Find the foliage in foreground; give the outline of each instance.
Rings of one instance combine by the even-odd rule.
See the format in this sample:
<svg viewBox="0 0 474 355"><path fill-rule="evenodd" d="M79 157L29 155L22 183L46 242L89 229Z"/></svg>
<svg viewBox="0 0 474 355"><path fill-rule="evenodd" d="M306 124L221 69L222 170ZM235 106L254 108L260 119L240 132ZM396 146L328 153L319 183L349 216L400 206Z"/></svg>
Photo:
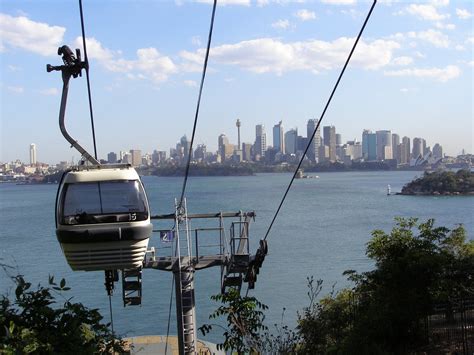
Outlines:
<svg viewBox="0 0 474 355"><path fill-rule="evenodd" d="M451 230L445 227L435 227L433 219L419 225L416 219L399 219L390 234L377 230L372 233L372 237L367 246L367 256L375 261L376 268L372 271L358 274L354 271L345 271L354 284L353 289L344 289L336 294L324 298L319 302L309 306L299 320L298 330L301 336L300 353L356 353L408 353L414 351L426 342L423 331L425 318L431 314L436 303L454 303L456 299L474 297L474 241L466 241L466 234L463 227L459 226Z"/></svg>
<svg viewBox="0 0 474 355"><path fill-rule="evenodd" d="M263 324L264 316L263 311L269 307L259 302L255 297L242 297L236 289L231 288L227 293L211 296L211 299L223 303L208 318L215 319L225 315L228 326L223 335L225 339L223 343L217 345L218 349L231 350L235 350L239 354L259 351L261 343L261 332L267 329ZM206 324L199 328L204 336L212 330L213 324Z"/></svg>
<svg viewBox="0 0 474 355"><path fill-rule="evenodd" d="M7 294L0 296L0 354L27 354L31 353L40 354L109 354L113 351L124 352L124 344L122 340L113 338L107 324L101 323L102 317L97 309L89 309L80 303L74 303L69 299L65 299L63 293L69 290L63 278L58 285L52 276L49 277L49 287L38 286L33 291L30 283L26 281L22 275L10 277L15 285L15 298L11 301ZM64 298L64 303L60 304L55 300L56 295Z"/></svg>
<svg viewBox="0 0 474 355"><path fill-rule="evenodd" d="M396 225L389 234L381 230L373 231L372 238L367 245L366 255L375 261L375 270L359 273L352 270L344 272L355 286L332 293L318 301L322 280L308 279L309 305L298 314L298 326L294 331L285 326L276 327L277 335L270 334L263 324L263 314L259 310L258 317L251 317L251 322L247 324L247 317L240 317L236 312L242 302L253 302L253 306L247 305L251 311L261 304L254 298L242 298L237 292L229 296L214 296L214 299L230 305L221 307L210 317L227 316L228 326L224 333L226 350L249 351L278 354L402 354L414 352L426 343L424 321L433 311L436 303L454 304L458 298L474 298L474 241L467 241L465 229L460 225L451 230L445 227L435 227L433 219L420 224L417 219L396 218ZM261 344L256 348L228 341L243 339L250 334L254 341L245 344ZM252 332L241 332L248 326L252 326ZM257 330L265 330L264 334L256 334ZM206 333L212 328L205 325Z"/></svg>

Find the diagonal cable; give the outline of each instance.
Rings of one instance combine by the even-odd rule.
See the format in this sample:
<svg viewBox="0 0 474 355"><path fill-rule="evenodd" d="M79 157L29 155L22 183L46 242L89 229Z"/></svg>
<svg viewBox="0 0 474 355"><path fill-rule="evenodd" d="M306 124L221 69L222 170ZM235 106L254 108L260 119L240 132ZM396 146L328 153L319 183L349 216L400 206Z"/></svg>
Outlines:
<svg viewBox="0 0 474 355"><path fill-rule="evenodd" d="M84 51L84 56L85 68L87 83L88 95L90 115L93 141L94 151L94 156L97 161L98 158L97 153L95 133L94 123L94 119L92 103L92 99L90 82L89 71L89 65L87 52L85 32L84 20L82 4L82 0L79 0L80 15L81 21L82 38Z"/></svg>
<svg viewBox="0 0 474 355"><path fill-rule="evenodd" d="M185 173L179 205L180 209L182 206L186 188L189 171L192 153L193 144L196 130L199 113L200 104L205 76L206 74L209 55L212 37L213 28L215 15L216 10L217 0L214 0L213 5L212 14L208 39L206 52L203 69L199 92L193 128L191 140L189 148L187 161Z"/></svg>
<svg viewBox="0 0 474 355"><path fill-rule="evenodd" d="M317 124L310 139L302 156L290 182L285 192L277 210L267 230L265 235L264 240L266 240L277 217L296 176L309 149L316 133L320 126L321 122L324 117L327 110L336 90L347 67L352 56L365 28L368 21L377 2L377 0L374 0L369 12L358 35L354 44L346 61L333 89L327 102L324 108Z"/></svg>

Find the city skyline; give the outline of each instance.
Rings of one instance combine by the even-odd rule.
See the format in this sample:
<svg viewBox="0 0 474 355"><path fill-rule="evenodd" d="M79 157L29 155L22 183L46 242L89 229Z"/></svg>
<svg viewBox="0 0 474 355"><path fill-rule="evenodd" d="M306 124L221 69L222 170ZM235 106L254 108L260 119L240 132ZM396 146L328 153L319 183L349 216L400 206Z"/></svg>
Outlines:
<svg viewBox="0 0 474 355"><path fill-rule="evenodd" d="M239 155L239 161L252 161L264 159L267 150L274 154L279 153L284 155L301 154L305 149L310 135L316 133L307 154L309 160L319 162L328 161L333 162L338 161L343 162L345 157L340 154L347 153L350 160L379 161L396 159L399 165L410 164L410 160L417 160L418 155L422 157L429 151L434 157L448 156L439 142L432 142L422 137L409 137L405 135L401 138L398 133L387 130L377 130L363 129L360 137L355 137L351 140L342 140L342 133L336 133L336 126L321 126L314 132L318 119L308 119L306 127L306 135L300 135L295 127L285 131L282 120L274 125L272 131L272 137L268 136L264 125L258 123L255 127L255 137L245 142L241 142L240 130L241 122L238 118L236 124L237 136L235 145L226 134L221 134L217 137L218 145L216 150L208 149L206 143L195 144L192 148L193 160L200 159L205 160L211 155L215 154L219 155L221 162L234 161L234 155ZM143 151L132 147L109 152L102 156L98 156L98 160L110 163L125 162L137 166L142 165L142 157L152 159L153 155L158 154L161 162L170 159L175 155L179 155L178 149L181 150L183 161L187 159L190 141L184 134L173 147L168 147L164 150ZM70 160L62 160L53 163L36 160L37 150L35 143L30 143L29 148L29 160L31 166L38 164L77 163L79 159L74 157ZM11 161L0 163L25 162L20 159L15 159ZM267 145L266 141L272 141L273 145ZM281 145L275 147L275 142Z"/></svg>
<svg viewBox="0 0 474 355"><path fill-rule="evenodd" d="M357 0L308 2L221 0L217 9L215 29L194 148L204 142L211 151L217 150L217 138L222 132L235 142L237 117L241 122L241 142L252 142L256 123L262 123L269 134L276 123L283 121L286 131L297 127L301 135L309 118L318 118L368 9L371 3ZM359 138L362 129L387 130L411 137L426 137L431 142L441 144L448 155L457 155L463 150L472 153L473 42L472 26L473 2L434 0L421 2L379 1L360 44L321 126L336 126L343 134L343 141ZM184 133L190 138L210 14L210 4L192 1L108 4L84 1L98 152L101 157L127 147L151 153L154 149L169 150ZM55 4L55 12L40 2L5 0L0 11L1 55L1 132L0 161L29 160L28 145L34 141L38 148L38 161L49 162L79 158L60 134L57 122L62 81L58 73L46 73L45 64L60 64L56 51L61 44L80 47L80 28L76 1L67 1ZM71 82L65 122L72 136L93 152L85 80L83 76Z"/></svg>

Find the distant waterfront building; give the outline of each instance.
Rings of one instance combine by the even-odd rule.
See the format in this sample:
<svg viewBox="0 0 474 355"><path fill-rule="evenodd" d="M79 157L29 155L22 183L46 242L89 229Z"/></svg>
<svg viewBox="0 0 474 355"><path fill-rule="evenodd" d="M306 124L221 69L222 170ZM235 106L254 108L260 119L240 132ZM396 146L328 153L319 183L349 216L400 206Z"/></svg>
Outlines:
<svg viewBox="0 0 474 355"><path fill-rule="evenodd" d="M218 152L221 158L221 162L223 162L225 159L225 145L230 143L227 137L223 132L222 134L218 136Z"/></svg>
<svg viewBox="0 0 474 355"><path fill-rule="evenodd" d="M285 144L285 154L296 154L297 150L297 142L298 134L297 129L290 129L290 130L286 132L284 136Z"/></svg>
<svg viewBox="0 0 474 355"><path fill-rule="evenodd" d="M364 129L362 135L362 151L363 159L368 160L368 150L369 152L368 145L368 135L372 133L372 131L367 129Z"/></svg>
<svg viewBox="0 0 474 355"><path fill-rule="evenodd" d="M297 154L299 152L303 153L305 150L307 146L308 142L308 139L309 138L298 135L297 137L296 150ZM317 156L316 157L317 159Z"/></svg>
<svg viewBox="0 0 474 355"><path fill-rule="evenodd" d="M125 164L132 164L132 155L130 153L126 152L121 152L121 162Z"/></svg>
<svg viewBox="0 0 474 355"><path fill-rule="evenodd" d="M398 134L394 133L392 135L392 158L397 160L397 163L401 162L400 161L400 157L398 153L399 148L398 147L400 143L400 137Z"/></svg>
<svg viewBox="0 0 474 355"><path fill-rule="evenodd" d="M377 159L377 137L376 133L369 133L367 136L368 151L368 155L367 160L370 161L376 161Z"/></svg>
<svg viewBox="0 0 474 355"><path fill-rule="evenodd" d="M320 128L315 132L316 127L318 123L318 119L309 119L307 123L307 139L309 142L314 132L314 137L312 141L307 154L309 159L315 162L319 161L318 160L318 156L319 148L321 145L321 139Z"/></svg>
<svg viewBox="0 0 474 355"><path fill-rule="evenodd" d="M282 121L281 120L278 124L274 125L273 130L273 147L277 152L281 152L281 153L285 152L284 130L284 129L282 125Z"/></svg>
<svg viewBox="0 0 474 355"><path fill-rule="evenodd" d="M260 157L264 157L266 149L266 136L265 129L264 125L260 124L256 126L256 136L254 148L254 153L255 155Z"/></svg>
<svg viewBox="0 0 474 355"><path fill-rule="evenodd" d="M341 149L343 153L342 155L341 153L341 159L345 161L345 158L348 157L348 160L358 160L362 158L362 147L361 143L354 140L355 141L348 141Z"/></svg>
<svg viewBox="0 0 474 355"><path fill-rule="evenodd" d="M133 167L137 167L141 165L142 163L142 157L141 150L131 149L133 150L130 150L131 161L129 162Z"/></svg>
<svg viewBox="0 0 474 355"><path fill-rule="evenodd" d="M114 152L109 152L107 156L107 159L108 163L113 164L117 163L117 154Z"/></svg>
<svg viewBox="0 0 474 355"><path fill-rule="evenodd" d="M417 159L421 156L423 156L424 150L424 140L423 138L415 137L413 140L412 157L413 159Z"/></svg>
<svg viewBox="0 0 474 355"><path fill-rule="evenodd" d="M207 148L205 144L198 144L194 152L194 159L201 162L205 160L207 153Z"/></svg>
<svg viewBox="0 0 474 355"><path fill-rule="evenodd" d="M31 145L30 143L30 150L29 148L30 158L30 165L36 165L37 161L37 157L36 144L32 143Z"/></svg>
<svg viewBox="0 0 474 355"><path fill-rule="evenodd" d="M190 141L188 140L186 135L184 135L180 140L180 144L182 148L183 153L183 157L187 162L188 157L190 153ZM191 159L192 157L192 151L191 153Z"/></svg>
<svg viewBox="0 0 474 355"><path fill-rule="evenodd" d="M336 134L336 147L341 146L342 146L342 135L337 133Z"/></svg>
<svg viewBox="0 0 474 355"><path fill-rule="evenodd" d="M404 164L408 164L410 163L411 149L410 138L406 136L403 136L401 144L405 147L403 148L404 154L404 156L401 156L401 163Z"/></svg>
<svg viewBox="0 0 474 355"><path fill-rule="evenodd" d="M250 143L242 143L242 157L243 161L251 161L252 157L252 144Z"/></svg>
<svg viewBox="0 0 474 355"><path fill-rule="evenodd" d="M331 162L335 162L336 160L336 131L335 126L326 126L323 128L324 144L324 145L328 147L329 151L329 155L328 158Z"/></svg>
<svg viewBox="0 0 474 355"><path fill-rule="evenodd" d="M443 151L442 146L437 143L436 143L433 148L433 157L438 159L443 157Z"/></svg>
<svg viewBox="0 0 474 355"><path fill-rule="evenodd" d="M410 139L407 137L403 137L401 143L397 145L397 153L398 161L397 159L398 164L403 165L409 164L410 162Z"/></svg>
<svg viewBox="0 0 474 355"><path fill-rule="evenodd" d="M392 134L390 130L378 130L380 131L376 131L376 136L377 156L377 160L384 160L391 159L393 158L392 149Z"/></svg>

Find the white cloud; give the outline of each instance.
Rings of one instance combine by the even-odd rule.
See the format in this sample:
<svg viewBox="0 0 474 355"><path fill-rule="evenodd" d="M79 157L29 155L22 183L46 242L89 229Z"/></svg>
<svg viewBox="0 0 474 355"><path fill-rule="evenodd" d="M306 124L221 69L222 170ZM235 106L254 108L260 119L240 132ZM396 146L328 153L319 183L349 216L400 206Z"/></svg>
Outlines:
<svg viewBox="0 0 474 355"><path fill-rule="evenodd" d="M233 5L250 6L250 0L218 0L217 3L217 5L224 6L229 5ZM196 2L200 3L213 4L214 1L212 0L196 0Z"/></svg>
<svg viewBox="0 0 474 355"><path fill-rule="evenodd" d="M355 19L362 17L364 15L363 13L352 8L347 10L346 9L342 10L341 11L342 14L347 15Z"/></svg>
<svg viewBox="0 0 474 355"><path fill-rule="evenodd" d="M467 63L469 66L470 66L474 67L474 60Z"/></svg>
<svg viewBox="0 0 474 355"><path fill-rule="evenodd" d="M24 93L24 89L23 87L13 86L9 86L7 87L8 91L9 91L16 94L20 94Z"/></svg>
<svg viewBox="0 0 474 355"><path fill-rule="evenodd" d="M471 37L467 38L465 42L467 43L474 44L474 37Z"/></svg>
<svg viewBox="0 0 474 355"><path fill-rule="evenodd" d="M196 46L200 46L202 43L200 36L193 36L191 39L191 43Z"/></svg>
<svg viewBox="0 0 474 355"><path fill-rule="evenodd" d="M277 39L265 38L244 41L234 44L227 44L211 48L211 55L213 62L228 65L234 65L251 72L258 73L275 73L279 75L289 71L302 70L315 73L340 67L344 62L354 42L353 38L342 37L331 42L316 40L301 42L285 43ZM366 69L378 69L390 63L395 49L399 48L399 44L393 41L377 40L369 43L360 41L351 63L355 67ZM196 52L181 52L182 58L196 64L201 62L205 50L201 49Z"/></svg>
<svg viewBox="0 0 474 355"><path fill-rule="evenodd" d="M275 22L271 25L273 28L280 29L287 29L290 25L290 24L288 20L281 20L281 19Z"/></svg>
<svg viewBox="0 0 474 355"><path fill-rule="evenodd" d="M12 65L8 65L8 67L9 71L14 72L22 71L20 70L22 69L18 66Z"/></svg>
<svg viewBox="0 0 474 355"><path fill-rule="evenodd" d="M114 61L114 58L118 57L121 54L118 52L114 52L108 49L103 47L99 41L92 37L93 38L86 38L87 53L89 59L95 59L101 62L105 63ZM74 48L81 48L81 52L83 49L83 42L82 37L77 37L74 42ZM81 54L84 56L84 53Z"/></svg>
<svg viewBox="0 0 474 355"><path fill-rule="evenodd" d="M426 58L426 55L418 51L416 53L415 51L415 56L418 58Z"/></svg>
<svg viewBox="0 0 474 355"><path fill-rule="evenodd" d="M61 44L66 29L58 26L51 26L45 23L37 22L31 20L24 16L14 17L0 13L0 37L2 38L1 51L3 51L8 47L19 48L45 56L56 55L58 46Z"/></svg>
<svg viewBox="0 0 474 355"><path fill-rule="evenodd" d="M334 5L353 5L357 3L357 0L321 0L322 4L323 3Z"/></svg>
<svg viewBox="0 0 474 355"><path fill-rule="evenodd" d="M390 76L400 77L405 76L412 77L433 79L437 81L444 82L458 77L461 73L460 69L456 66L452 65L448 65L447 67L443 68L418 68L406 69L391 71L385 71L383 75Z"/></svg>
<svg viewBox="0 0 474 355"><path fill-rule="evenodd" d="M459 45L459 44L455 46L455 50L460 51L464 51L465 49L466 48L462 45Z"/></svg>
<svg viewBox="0 0 474 355"><path fill-rule="evenodd" d="M431 29L430 30L418 32L409 32L408 35L410 38L414 38L422 40L432 44L436 47L441 48L445 48L449 47L450 42L448 36L439 31L438 31Z"/></svg>
<svg viewBox="0 0 474 355"><path fill-rule="evenodd" d="M408 13L424 20L437 21L439 21L445 19L449 17L449 15L443 15L439 13L435 6L423 4L411 4L405 9Z"/></svg>
<svg viewBox="0 0 474 355"><path fill-rule="evenodd" d="M465 20L470 19L473 15L468 10L464 9L462 9L456 8L456 15L457 15L459 19Z"/></svg>
<svg viewBox="0 0 474 355"><path fill-rule="evenodd" d="M393 59L391 64L399 66L405 66L413 63L413 58L406 56L402 56Z"/></svg>
<svg viewBox="0 0 474 355"><path fill-rule="evenodd" d="M451 30L455 30L456 27L455 24L445 24L441 22L436 22L435 26L437 27L435 28L442 29Z"/></svg>
<svg viewBox="0 0 474 355"><path fill-rule="evenodd" d="M308 21L316 19L316 15L315 12L307 10L308 9L300 9L293 15L298 18L302 21Z"/></svg>
<svg viewBox="0 0 474 355"><path fill-rule="evenodd" d="M186 86L191 87L198 87L198 85L196 81L192 80L184 80L184 82L183 82Z"/></svg>
<svg viewBox="0 0 474 355"><path fill-rule="evenodd" d="M177 72L178 68L169 57L161 55L156 48L143 48L136 50L137 58L132 60L122 59L120 51L113 51L103 47L100 42L93 38L87 38L86 41L89 59L95 59L108 70L114 72L118 72L126 74L129 79L144 79L148 78L157 83L168 80L169 75ZM78 37L75 42L79 46L82 42L82 38Z"/></svg>
<svg viewBox="0 0 474 355"><path fill-rule="evenodd" d="M451 0L429 0L430 4L436 7L445 7L449 5L450 1Z"/></svg>
<svg viewBox="0 0 474 355"><path fill-rule="evenodd" d="M44 89L39 91L40 94L47 96L55 96L59 94L59 90L56 88L50 88L48 89Z"/></svg>
<svg viewBox="0 0 474 355"><path fill-rule="evenodd" d="M272 4L282 5L295 4L302 4L307 2L307 0L256 0L257 6L259 7L263 7Z"/></svg>
<svg viewBox="0 0 474 355"><path fill-rule="evenodd" d="M410 93L417 92L420 90L417 88L402 88L401 87L400 92L405 93Z"/></svg>

